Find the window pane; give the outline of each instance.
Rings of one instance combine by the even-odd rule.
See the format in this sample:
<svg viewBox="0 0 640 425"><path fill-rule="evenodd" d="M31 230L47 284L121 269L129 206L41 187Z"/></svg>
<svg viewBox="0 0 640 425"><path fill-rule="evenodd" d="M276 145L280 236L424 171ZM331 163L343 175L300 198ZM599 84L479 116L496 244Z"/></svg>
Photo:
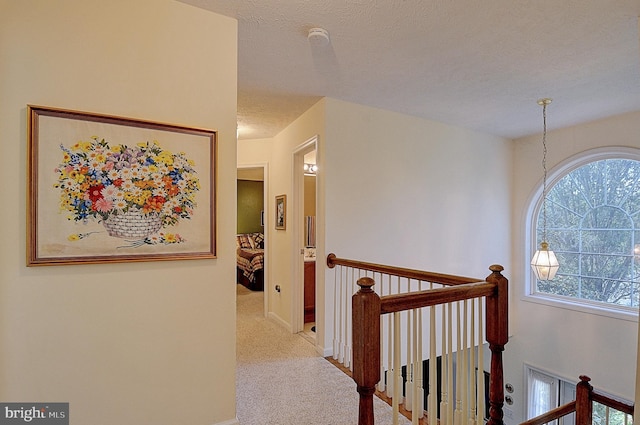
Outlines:
<svg viewBox="0 0 640 425"><path fill-rule="evenodd" d="M562 380L560 380L560 394L559 405L563 405L575 400L576 396L576 384L572 383ZM575 425L575 413L571 413L562 417L560 421L561 425Z"/></svg>
<svg viewBox="0 0 640 425"><path fill-rule="evenodd" d="M547 217L548 223L553 223L564 228L570 228L579 226L585 211L588 206L584 200L578 205L567 204L565 197L568 195L559 195L556 193L550 193L548 197L547 208ZM542 222L537 225L542 229ZM542 220L542 215L540 217Z"/></svg>
<svg viewBox="0 0 640 425"><path fill-rule="evenodd" d="M582 224L582 228L601 229L613 229L620 228L627 229L632 228L633 225L629 216L618 208L616 208L609 206L600 206L590 210L584 217Z"/></svg>
<svg viewBox="0 0 640 425"><path fill-rule="evenodd" d="M580 255L577 249L576 251L572 252L563 252L555 251L556 255L559 262L562 266L562 275L580 275Z"/></svg>
<svg viewBox="0 0 640 425"><path fill-rule="evenodd" d="M589 229L581 232L580 236L582 240L581 247L582 252L609 254L618 254L628 256L633 249L632 242L633 233L630 229L622 230L593 230Z"/></svg>
<svg viewBox="0 0 640 425"><path fill-rule="evenodd" d="M563 296L579 298L580 296L580 277L563 274L557 277L552 281L538 281L537 290L544 293L548 293Z"/></svg>
<svg viewBox="0 0 640 425"><path fill-rule="evenodd" d="M576 252L580 252L580 247L581 233L579 229L553 229L547 231L547 241L555 252L561 247L563 251Z"/></svg>
<svg viewBox="0 0 640 425"><path fill-rule="evenodd" d="M606 161L606 184L607 204L618 206L628 198L629 191L637 188L638 178L637 170L633 167L633 161L629 160L619 160L615 161Z"/></svg>
<svg viewBox="0 0 640 425"><path fill-rule="evenodd" d="M632 256L623 256L596 254L583 254L581 257L581 276L620 279L626 279L629 277L629 273L632 263Z"/></svg>
<svg viewBox="0 0 640 425"><path fill-rule="evenodd" d="M549 411L557 406L556 383L556 379L533 369L529 369L528 390L529 399L528 404L528 419L533 418Z"/></svg>
<svg viewBox="0 0 640 425"><path fill-rule="evenodd" d="M592 421L593 425L633 425L633 417L622 412L612 408L608 408L600 403L594 402L593 405Z"/></svg>
<svg viewBox="0 0 640 425"><path fill-rule="evenodd" d="M582 282L580 294L580 298L608 303L625 305L629 304L628 300L631 295L631 287L628 282L624 282L605 279L582 278Z"/></svg>
<svg viewBox="0 0 640 425"><path fill-rule="evenodd" d="M578 188L578 190L591 207L605 204L605 198L604 194L606 189L604 182L605 161L598 161L586 165L574 171L570 174Z"/></svg>

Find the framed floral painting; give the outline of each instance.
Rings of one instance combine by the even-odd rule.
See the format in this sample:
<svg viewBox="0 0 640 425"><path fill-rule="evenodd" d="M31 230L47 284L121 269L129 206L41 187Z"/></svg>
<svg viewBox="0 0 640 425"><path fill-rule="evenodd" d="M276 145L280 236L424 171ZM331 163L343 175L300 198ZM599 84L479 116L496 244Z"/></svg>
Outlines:
<svg viewBox="0 0 640 425"><path fill-rule="evenodd" d="M216 258L216 132L211 130L39 106L28 105L28 185L27 266L91 263Z"/></svg>

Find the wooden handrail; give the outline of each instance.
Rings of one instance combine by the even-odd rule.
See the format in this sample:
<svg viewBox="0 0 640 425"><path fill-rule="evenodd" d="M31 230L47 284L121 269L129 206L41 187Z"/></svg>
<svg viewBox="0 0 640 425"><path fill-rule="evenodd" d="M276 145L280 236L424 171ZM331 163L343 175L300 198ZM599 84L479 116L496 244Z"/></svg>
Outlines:
<svg viewBox="0 0 640 425"><path fill-rule="evenodd" d="M568 414L575 412L576 408L576 403L577 402L573 401L561 406L560 406L545 413L536 417L521 423L520 425L542 425L548 423Z"/></svg>
<svg viewBox="0 0 640 425"><path fill-rule="evenodd" d="M594 389L592 393L592 400L599 403L614 409L630 415L634 415L634 406L628 404L624 402L610 397Z"/></svg>
<svg viewBox="0 0 640 425"><path fill-rule="evenodd" d="M424 307L426 307L469 299L492 295L497 287L491 283L483 282L479 283L463 284L458 286L442 288L385 296L381 298L381 314L391 313L401 311Z"/></svg>
<svg viewBox="0 0 640 425"><path fill-rule="evenodd" d="M508 280L501 274L503 267L499 265L492 265L489 269L493 272L486 280L387 266L371 263L337 258L333 253L327 257L327 265L331 268L340 265L412 279L446 285L450 287L404 294L390 295L381 297L373 291L374 280L368 276L358 279L359 290L352 298L353 376L360 397L359 408L359 425L374 425L373 400L376 385L380 380L380 315L475 298L486 297L486 340L491 351L491 363L489 393L489 425L503 425L503 406L504 402L502 353L508 340Z"/></svg>
<svg viewBox="0 0 640 425"><path fill-rule="evenodd" d="M396 276L427 282L431 282L446 285L457 285L484 281L481 279L473 278L439 273L429 272L418 270L378 264L339 258L333 252L327 256L327 267L332 268L338 265Z"/></svg>

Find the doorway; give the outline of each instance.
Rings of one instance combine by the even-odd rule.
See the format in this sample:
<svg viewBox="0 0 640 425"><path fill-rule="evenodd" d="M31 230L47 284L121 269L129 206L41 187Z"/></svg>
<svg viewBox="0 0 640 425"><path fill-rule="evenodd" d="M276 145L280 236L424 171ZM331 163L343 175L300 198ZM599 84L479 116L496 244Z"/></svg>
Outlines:
<svg viewBox="0 0 640 425"><path fill-rule="evenodd" d="M293 210L294 238L293 268L294 272L294 299L292 315L292 323L294 332L302 332L305 338L315 340L317 322L316 321L316 295L317 291L316 278L316 221L317 199L317 175L319 168L317 157L317 137L314 137L301 145L295 150L293 163L294 169L294 206Z"/></svg>
<svg viewBox="0 0 640 425"><path fill-rule="evenodd" d="M237 284L241 284L252 290L263 293L263 313L266 318L268 300L264 289L268 287L268 264L267 257L268 253L267 218L268 213L267 204L267 164L237 166L237 235L251 235L254 242L261 240L261 247L257 245L250 247L254 252L262 248L263 261L262 270L257 270L252 279L256 279L253 285L247 285L241 274L240 267L237 271Z"/></svg>
<svg viewBox="0 0 640 425"><path fill-rule="evenodd" d="M304 289L303 293L304 303L304 332L315 339L316 316L315 312L316 308L316 174L318 167L316 161L316 151L314 150L304 155L304 163L303 167L304 173L304 216L303 220L304 234Z"/></svg>

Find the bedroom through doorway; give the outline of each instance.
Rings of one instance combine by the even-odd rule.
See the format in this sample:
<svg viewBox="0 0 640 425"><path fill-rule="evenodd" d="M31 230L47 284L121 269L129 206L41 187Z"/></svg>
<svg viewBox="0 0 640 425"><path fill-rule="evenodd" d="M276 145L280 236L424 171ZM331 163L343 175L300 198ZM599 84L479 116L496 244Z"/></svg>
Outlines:
<svg viewBox="0 0 640 425"><path fill-rule="evenodd" d="M266 165L237 167L237 218L236 241L236 285L241 285L253 292L260 292L263 297L263 303L266 307L265 286L267 277L266 244L265 225L267 221L266 178ZM266 308L262 311L266 315Z"/></svg>

